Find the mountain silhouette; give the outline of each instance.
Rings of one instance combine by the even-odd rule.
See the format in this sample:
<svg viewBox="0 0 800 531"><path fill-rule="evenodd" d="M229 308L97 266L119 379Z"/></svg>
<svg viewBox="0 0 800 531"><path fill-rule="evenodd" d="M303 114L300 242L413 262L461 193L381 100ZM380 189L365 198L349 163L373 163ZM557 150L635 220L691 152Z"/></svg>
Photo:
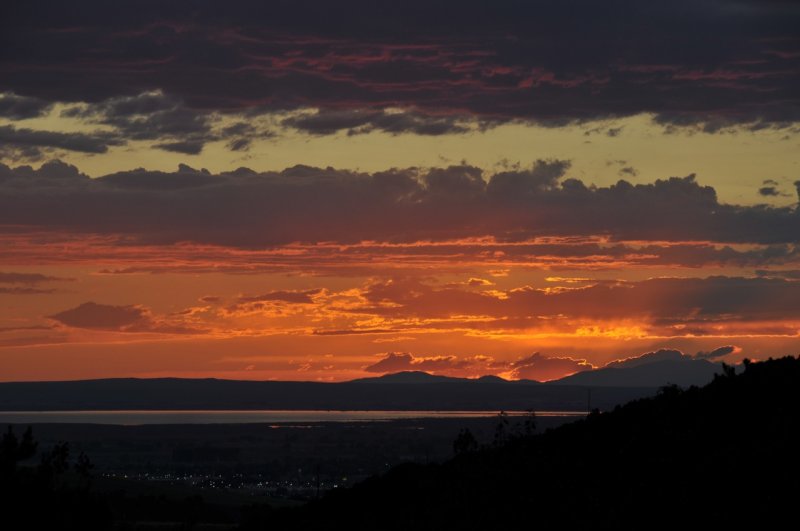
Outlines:
<svg viewBox="0 0 800 531"><path fill-rule="evenodd" d="M705 360L700 359L676 361L672 360L658 361L622 368L610 367L581 372L548 383L554 385L609 386L627 386L658 387L671 384L687 387L693 385L703 385L711 381L715 374L722 372L722 365Z"/></svg>
<svg viewBox="0 0 800 531"><path fill-rule="evenodd" d="M378 410L523 410L532 408L542 410L585 410L587 405L587 388L592 388L592 403L595 408L608 409L630 400L654 394L659 387L671 384L685 386L705 384L722 370L720 365L703 359L654 361L629 367L611 367L582 372L557 380L543 383L532 380L509 381L493 375L472 379L435 375L420 371L408 371L338 383L290 381L238 381L234 380L163 378L149 379L126 378L55 382L0 382L0 411L27 410L201 409Z"/></svg>
<svg viewBox="0 0 800 531"><path fill-rule="evenodd" d="M456 382L465 382L471 380L464 378L456 378L445 376L432 374L422 371L404 371L400 372L387 374L377 377L356 379L351 381L351 383L385 383L389 384L400 383L404 384L413 383L419 383L424 384L433 383Z"/></svg>
<svg viewBox="0 0 800 531"><path fill-rule="evenodd" d="M160 378L156 379L113 379L55 382L14 382L0 383L0 411L119 410L226 410L465 410L488 411L536 409L540 410L585 411L587 406L586 387L581 385L543 385L530 380L511 382L497 378L463 379L412 372L339 383ZM592 405L607 410L632 399L654 394L658 387L605 386L592 392Z"/></svg>

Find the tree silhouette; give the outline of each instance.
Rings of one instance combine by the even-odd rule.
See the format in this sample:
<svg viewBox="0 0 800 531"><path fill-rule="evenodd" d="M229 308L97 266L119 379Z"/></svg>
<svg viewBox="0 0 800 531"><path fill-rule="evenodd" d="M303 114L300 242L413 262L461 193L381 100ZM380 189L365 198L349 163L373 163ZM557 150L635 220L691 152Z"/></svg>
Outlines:
<svg viewBox="0 0 800 531"><path fill-rule="evenodd" d="M94 465L85 453L81 452L78 457L74 467L76 473L80 479L84 482L84 486L87 490L91 485L92 476L91 472L94 467Z"/></svg>
<svg viewBox="0 0 800 531"><path fill-rule="evenodd" d="M531 408L526 410L526 415L523 422L523 435L526 437L530 437L535 433L537 425L535 409Z"/></svg>
<svg viewBox="0 0 800 531"><path fill-rule="evenodd" d="M507 413L501 410L497 417L497 422L495 429L493 443L494 446L500 446L507 442L508 438L508 430L509 422Z"/></svg>
<svg viewBox="0 0 800 531"><path fill-rule="evenodd" d="M456 455L477 451L479 447L477 440L468 428L464 428L459 433L453 443L453 450Z"/></svg>
<svg viewBox="0 0 800 531"><path fill-rule="evenodd" d="M735 366L727 364L723 362L722 367L723 375L728 378L734 378L736 375L736 371Z"/></svg>
<svg viewBox="0 0 800 531"><path fill-rule="evenodd" d="M7 432L3 436L0 446L0 467L9 473L15 469L18 462L31 458L36 452L37 444L33 439L32 428L28 427L24 433L21 442L14 433L12 426L8 426Z"/></svg>

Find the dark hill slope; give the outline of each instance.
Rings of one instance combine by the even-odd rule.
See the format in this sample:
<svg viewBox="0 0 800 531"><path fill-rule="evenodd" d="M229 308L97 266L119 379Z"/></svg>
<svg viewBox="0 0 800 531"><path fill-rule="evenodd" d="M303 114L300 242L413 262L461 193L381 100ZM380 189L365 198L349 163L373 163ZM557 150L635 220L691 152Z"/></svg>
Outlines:
<svg viewBox="0 0 800 531"><path fill-rule="evenodd" d="M773 528L781 517L793 522L800 477L798 461L800 418L800 360L788 357L749 365L740 375L730 369L703 388L666 388L655 398L643 399L536 436L511 438L506 443L459 456L441 465L403 465L348 490L336 491L304 507L290 510L254 510L250 515L262 522L247 528L272 529L414 529L668 529L751 525L759 529Z"/></svg>
<svg viewBox="0 0 800 531"><path fill-rule="evenodd" d="M721 365L704 360L663 360L625 368L604 368L576 373L556 381L555 385L576 385L593 387L608 386L625 386L658 387L669 384L674 384L686 387L693 385L703 385L711 381L716 373L721 373Z"/></svg>

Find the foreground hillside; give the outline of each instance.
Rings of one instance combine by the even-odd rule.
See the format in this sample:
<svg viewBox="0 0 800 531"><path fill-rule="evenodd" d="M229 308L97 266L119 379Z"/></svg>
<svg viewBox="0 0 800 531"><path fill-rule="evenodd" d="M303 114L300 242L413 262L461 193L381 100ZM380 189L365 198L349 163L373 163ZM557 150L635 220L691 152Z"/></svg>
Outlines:
<svg viewBox="0 0 800 531"><path fill-rule="evenodd" d="M703 388L665 388L655 398L643 399L536 436L500 432L497 443L463 453L442 465L406 465L347 490L334 492L300 509L274 511L256 506L246 513L245 529L550 529L563 528L642 529L753 524L761 528L792 514L800 481L798 457L800 426L800 360L791 357L750 364L738 375L731 369Z"/></svg>

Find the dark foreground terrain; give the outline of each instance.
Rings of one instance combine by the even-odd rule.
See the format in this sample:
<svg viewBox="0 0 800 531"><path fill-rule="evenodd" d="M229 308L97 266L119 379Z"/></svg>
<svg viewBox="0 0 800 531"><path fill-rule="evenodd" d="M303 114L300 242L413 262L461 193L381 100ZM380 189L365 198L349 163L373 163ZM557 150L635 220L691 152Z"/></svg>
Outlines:
<svg viewBox="0 0 800 531"><path fill-rule="evenodd" d="M443 465L410 465L397 467L383 477L371 479L347 491L335 492L300 509L265 512L261 519L270 525L251 524L250 529L325 529L333 525L353 529L636 529L740 526L746 523L760 529L773 528L778 521L794 521L800 484L800 360L789 357L760 363L747 363L744 372L737 375L731 367L704 388L665 388L657 397L638 400L607 413L597 414L537 436L508 436L505 443L477 451L467 451Z"/></svg>
<svg viewBox="0 0 800 531"><path fill-rule="evenodd" d="M91 457L95 482L141 481L149 490L166 489L175 492L181 487L190 488L188 493L209 495L212 491L224 490L236 494L239 502L263 501L266 497L273 499L307 500L324 491L350 486L399 464L441 462L453 457L453 441L461 429L467 428L482 442L492 441L497 417L487 413L486 417L466 418L424 418L366 422L287 422L271 424L188 424L165 425L34 424L32 428L41 454L63 441L68 443L73 458L82 452ZM541 430L571 421L575 417L544 417L539 420ZM15 425L16 433L22 434L27 425Z"/></svg>
<svg viewBox="0 0 800 531"><path fill-rule="evenodd" d="M242 519L243 507L267 503L272 507L297 506L332 490L351 486L401 463L441 462L453 457L453 440L465 427L482 443L492 442L498 418L497 413L473 418L412 418L391 420L330 422L318 421L236 424L171 424L127 425L62 423L29 425L36 440L23 445L27 424L7 426L12 430L6 438L7 456L18 456L13 474L41 489L38 495L47 498L51 487L59 494L50 500L56 505L89 499L99 501L101 520L92 524L85 519L91 512L75 515L72 506L26 516L59 528L66 515L80 516L76 528L113 526L119 529L234 529ZM574 420L573 416L546 416L539 420L540 431ZM81 454L89 456L91 468L83 471L78 461ZM55 468L41 463L59 462ZM524 420L511 417L510 423Z"/></svg>
<svg viewBox="0 0 800 531"><path fill-rule="evenodd" d="M496 429L489 440L476 440L463 430L452 445L458 456L444 463L406 463L347 489L334 489L307 503L288 507L286 503L248 503L237 511L225 511L217 500L191 496L181 500L155 495L124 496L95 477L84 459L65 458L58 446L46 453L40 463L29 463L34 441L22 436L7 436L2 444L0 492L4 529L27 529L39 524L51 529L223 529L228 528L253 529L620 529L715 528L749 525L762 530L793 521L800 476L797 451L800 440L800 359L788 358L748 364L739 375L730 368L703 388L664 388L656 397L644 399L537 434L525 420L495 421Z"/></svg>

